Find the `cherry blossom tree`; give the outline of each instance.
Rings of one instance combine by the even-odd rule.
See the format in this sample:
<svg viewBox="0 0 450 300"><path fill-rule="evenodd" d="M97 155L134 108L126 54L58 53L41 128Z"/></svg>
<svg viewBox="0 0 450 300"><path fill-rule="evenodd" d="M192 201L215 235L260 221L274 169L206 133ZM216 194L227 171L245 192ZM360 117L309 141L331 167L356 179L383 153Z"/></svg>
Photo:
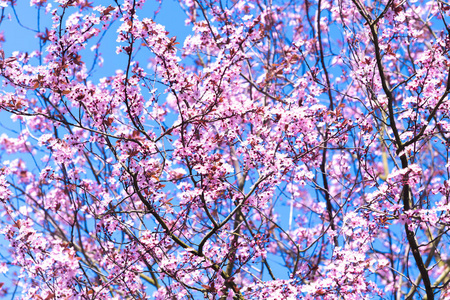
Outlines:
<svg viewBox="0 0 450 300"><path fill-rule="evenodd" d="M17 51L8 31L1 32L0 73L3 82L0 97L1 134L0 139L0 236L5 246L0 251L0 296L25 299L267 299L450 299L450 157L450 54L450 4L442 0L303 0L181 0L169 3L183 8L191 35L181 38L157 22L159 9L168 3L139 0L30 0L37 26L32 28L23 24L22 1L0 0L2 25L12 23L35 37L26 51Z"/></svg>

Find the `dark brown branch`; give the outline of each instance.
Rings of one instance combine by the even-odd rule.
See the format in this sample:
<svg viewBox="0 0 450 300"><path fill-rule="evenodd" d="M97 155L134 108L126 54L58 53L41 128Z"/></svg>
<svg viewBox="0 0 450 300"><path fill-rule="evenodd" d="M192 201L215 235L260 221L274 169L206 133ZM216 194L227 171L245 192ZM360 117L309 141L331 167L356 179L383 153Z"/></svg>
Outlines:
<svg viewBox="0 0 450 300"><path fill-rule="evenodd" d="M392 91L389 87L382 62L381 49L380 51L377 29L377 27L358 0L352 0L362 16L366 21L370 28L375 49L375 54L377 67L382 85L383 90L387 97L388 101L388 116L391 128L394 135L395 143L397 147L397 153L400 157L402 169L408 168L408 160L405 153L401 153L405 147L402 143L396 124L394 110L394 98ZM408 242L410 246L414 258L424 283L427 296L429 300L434 299L434 295L427 269L425 266L419 250L419 246L414 232L406 224L404 226ZM410 198L411 192L409 184L407 183L408 175L406 175L404 179L406 182L403 187L402 194L403 206L405 212L410 210L412 199ZM434 112L437 109L436 106ZM411 298L414 295L410 295Z"/></svg>

